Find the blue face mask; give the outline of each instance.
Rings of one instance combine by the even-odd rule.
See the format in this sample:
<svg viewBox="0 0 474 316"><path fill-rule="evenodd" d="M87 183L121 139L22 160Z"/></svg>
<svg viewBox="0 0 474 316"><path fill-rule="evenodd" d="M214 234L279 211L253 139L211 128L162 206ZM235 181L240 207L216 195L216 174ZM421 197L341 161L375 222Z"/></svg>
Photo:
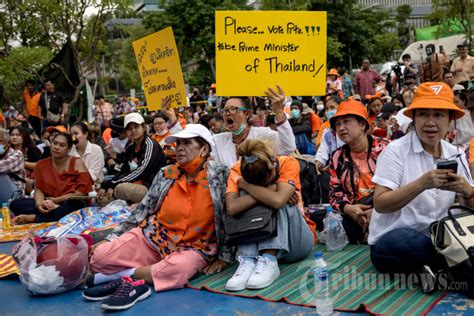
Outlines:
<svg viewBox="0 0 474 316"><path fill-rule="evenodd" d="M234 136L235 135L237 136L241 135L245 128L246 124L244 123L242 123L238 130L232 132Z"/></svg>
<svg viewBox="0 0 474 316"><path fill-rule="evenodd" d="M325 117L326 115L327 120L329 120L335 115L337 110L330 110L325 112Z"/></svg>
<svg viewBox="0 0 474 316"><path fill-rule="evenodd" d="M298 109L292 109L290 113L292 118L295 119L299 118L301 111Z"/></svg>
<svg viewBox="0 0 474 316"><path fill-rule="evenodd" d="M0 155L4 154L5 150L5 146L2 144L0 144Z"/></svg>

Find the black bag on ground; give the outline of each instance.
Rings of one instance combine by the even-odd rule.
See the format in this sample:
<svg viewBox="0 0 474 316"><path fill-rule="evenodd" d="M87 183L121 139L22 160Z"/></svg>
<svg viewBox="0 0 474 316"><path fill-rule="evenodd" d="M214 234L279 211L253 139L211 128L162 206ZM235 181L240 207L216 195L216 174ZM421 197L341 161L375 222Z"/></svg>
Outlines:
<svg viewBox="0 0 474 316"><path fill-rule="evenodd" d="M226 215L224 217L225 243L230 246L252 243L263 240L275 237L277 236L277 213L278 211L264 205L259 204L251 208L234 216Z"/></svg>
<svg viewBox="0 0 474 316"><path fill-rule="evenodd" d="M448 208L448 216L430 225L431 237L434 246L438 253L444 256L448 265L448 275L451 282L456 282L452 285L453 289L466 295L471 298L474 298L474 210L468 207L456 205ZM459 209L465 211L456 215L452 213L452 209Z"/></svg>
<svg viewBox="0 0 474 316"><path fill-rule="evenodd" d="M322 172L319 176L316 171L316 167L315 163L306 160L301 158L295 158L299 161L300 171L299 173L301 185L301 190L304 206L308 206L312 204L325 204L329 203L329 185L330 175L326 172Z"/></svg>

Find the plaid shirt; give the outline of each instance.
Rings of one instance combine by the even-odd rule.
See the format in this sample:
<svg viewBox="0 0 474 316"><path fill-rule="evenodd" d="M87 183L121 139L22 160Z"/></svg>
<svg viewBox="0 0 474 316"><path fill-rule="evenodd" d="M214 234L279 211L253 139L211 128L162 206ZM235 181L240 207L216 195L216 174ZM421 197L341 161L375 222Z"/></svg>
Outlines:
<svg viewBox="0 0 474 316"><path fill-rule="evenodd" d="M25 187L25 183L26 175L24 165L24 157L22 152L18 150L14 150L13 148L9 148L6 154L0 161L0 174L8 174L10 178L15 185L20 191L21 195L25 194L24 193Z"/></svg>
<svg viewBox="0 0 474 316"><path fill-rule="evenodd" d="M104 122L109 122L113 117L114 113L114 109L112 105L112 104L105 102L104 104L96 106L96 111L98 123L100 124Z"/></svg>
<svg viewBox="0 0 474 316"><path fill-rule="evenodd" d="M352 164L349 156L350 152L347 143L333 152L330 164L330 168L329 172L331 177L330 180L330 203L335 210L341 212L346 204L353 204L357 199L357 191L354 191L352 184L353 183L357 189L360 175L356 168ZM368 159L369 168L375 172L377 159L380 154L389 142L388 140L368 135L369 141L369 146L371 146L371 150Z"/></svg>

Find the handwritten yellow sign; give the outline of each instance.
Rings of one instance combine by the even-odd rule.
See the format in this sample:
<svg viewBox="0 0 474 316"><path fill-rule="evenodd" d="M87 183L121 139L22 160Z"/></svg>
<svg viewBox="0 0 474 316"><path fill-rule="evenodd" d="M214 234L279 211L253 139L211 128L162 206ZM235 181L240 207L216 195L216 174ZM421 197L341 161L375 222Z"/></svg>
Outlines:
<svg viewBox="0 0 474 316"><path fill-rule="evenodd" d="M286 11L216 11L215 16L217 94L221 96L241 95L250 96L262 96L268 86L282 85L286 95L324 95L326 83L326 44L327 16L326 12Z"/></svg>
<svg viewBox="0 0 474 316"><path fill-rule="evenodd" d="M161 99L168 96L172 98L172 107L186 106L187 103L183 76L178 51L176 45L172 28L169 27L163 30L135 41L132 44L134 49L138 67L147 102L148 109L153 111L161 109Z"/></svg>

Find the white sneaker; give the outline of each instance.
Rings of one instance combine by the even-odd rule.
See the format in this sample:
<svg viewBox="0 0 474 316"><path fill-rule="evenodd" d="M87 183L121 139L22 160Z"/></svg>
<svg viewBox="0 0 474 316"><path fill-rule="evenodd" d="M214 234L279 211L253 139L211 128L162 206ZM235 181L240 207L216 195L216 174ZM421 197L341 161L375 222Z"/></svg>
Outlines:
<svg viewBox="0 0 474 316"><path fill-rule="evenodd" d="M240 291L245 289L247 285L247 282L254 270L256 265L255 260L246 260L240 256L238 257L239 265L234 275L227 281L225 288L229 291Z"/></svg>
<svg viewBox="0 0 474 316"><path fill-rule="evenodd" d="M247 289L262 289L270 285L277 279L280 274L279 266L277 261L273 261L265 257L260 256L256 258L258 259L257 264L253 273L248 280L247 285Z"/></svg>

